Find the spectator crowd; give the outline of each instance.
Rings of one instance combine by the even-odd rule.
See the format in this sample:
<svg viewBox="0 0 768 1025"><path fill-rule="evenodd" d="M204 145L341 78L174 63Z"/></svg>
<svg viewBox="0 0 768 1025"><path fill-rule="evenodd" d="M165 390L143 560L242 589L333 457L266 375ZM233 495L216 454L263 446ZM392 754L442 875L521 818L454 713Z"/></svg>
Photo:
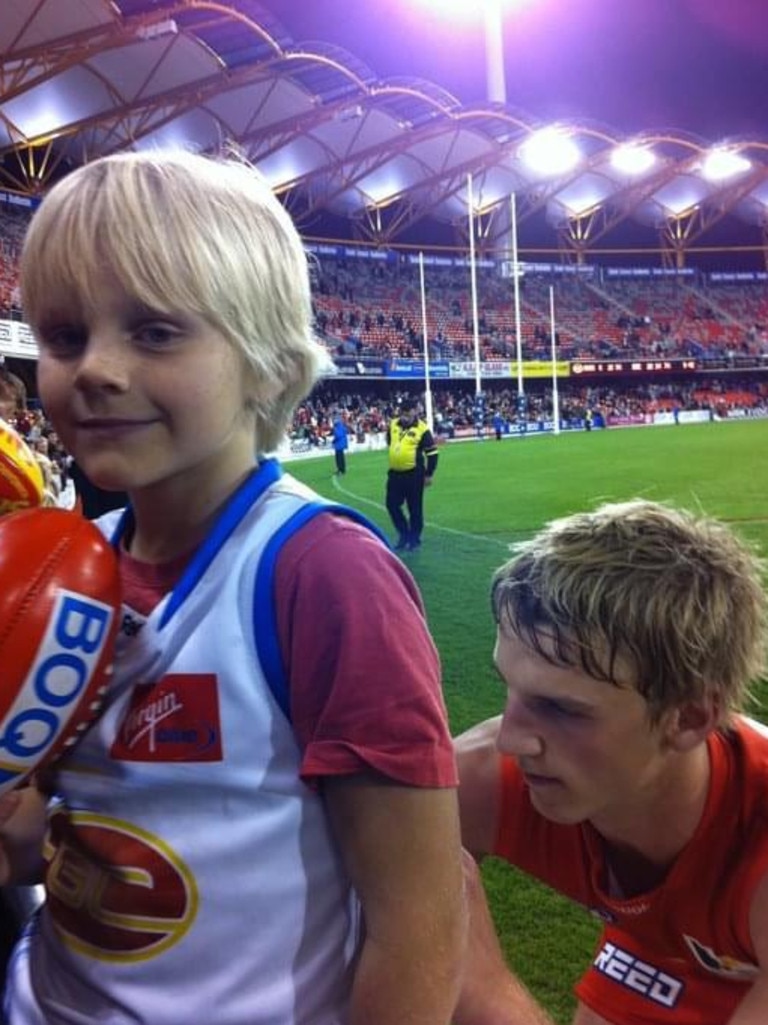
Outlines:
<svg viewBox="0 0 768 1025"><path fill-rule="evenodd" d="M714 284L702 278L609 278L586 274L537 273L525 274L520 281L522 359L550 362L552 354L549 290L553 285L556 308L556 358L564 362L583 360L693 359L709 373L689 373L664 382L595 379L595 385L565 377L559 384L558 410L562 420L581 420L591 411L606 421L663 412L706 409L721 417L762 412L768 401L768 291L762 283ZM366 254L357 258L323 254L311 256L315 329L333 358L341 365L351 357L362 366L371 361L423 358L424 348L419 268L407 254ZM345 380L343 371L337 378L327 378L297 410L290 431L291 441L321 446L330 441L335 419L357 440L385 432L404 395L422 393L423 383L415 379L408 382ZM448 259L430 267L425 274L428 351L431 360L475 360L475 325L472 319L468 268ZM515 359L517 346L512 282L482 261L477 271L479 357L483 361ZM51 465L52 488L59 490L67 483L67 457L29 393L34 391L34 376L8 361L0 388L13 409L5 414ZM501 378L485 383L484 425L531 423L554 418L554 400L548 379L525 381L525 403L521 403L512 382ZM0 208L0 319L21 319L17 262L29 215L21 209ZM478 427L473 381L440 382L432 391L435 432L445 437Z"/></svg>

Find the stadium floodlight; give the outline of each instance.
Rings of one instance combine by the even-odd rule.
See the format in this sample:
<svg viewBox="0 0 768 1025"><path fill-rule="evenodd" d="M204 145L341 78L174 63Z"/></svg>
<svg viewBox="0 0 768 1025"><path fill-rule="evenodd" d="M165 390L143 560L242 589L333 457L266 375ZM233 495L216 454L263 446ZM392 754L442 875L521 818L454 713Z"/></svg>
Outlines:
<svg viewBox="0 0 768 1025"><path fill-rule="evenodd" d="M464 24L477 20L479 12L483 17L485 39L485 65L487 88L487 99L494 103L506 104L506 82L503 37L503 15L506 10L517 9L530 4L533 0L475 0L469 3L465 0L419 0L422 6L430 5L439 11L440 16Z"/></svg>
<svg viewBox="0 0 768 1025"><path fill-rule="evenodd" d="M561 129L551 127L532 133L520 148L519 154L526 167L533 172L542 176L557 176L574 169L581 160L582 154L574 140Z"/></svg>
<svg viewBox="0 0 768 1025"><path fill-rule="evenodd" d="M705 157L701 169L702 176L712 182L720 182L743 173L750 169L751 165L750 161L735 151L721 148L713 150Z"/></svg>
<svg viewBox="0 0 768 1025"><path fill-rule="evenodd" d="M610 159L612 167L621 173L631 176L645 174L656 162L656 155L652 150L645 146L629 143L618 146L612 151Z"/></svg>

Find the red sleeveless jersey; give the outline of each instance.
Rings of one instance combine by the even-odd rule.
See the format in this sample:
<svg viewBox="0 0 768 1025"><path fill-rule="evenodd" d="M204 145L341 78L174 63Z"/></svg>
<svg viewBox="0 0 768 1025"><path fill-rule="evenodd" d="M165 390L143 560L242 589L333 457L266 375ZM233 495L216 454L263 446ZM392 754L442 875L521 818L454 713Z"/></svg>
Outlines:
<svg viewBox="0 0 768 1025"><path fill-rule="evenodd" d="M502 788L499 831L495 853L589 909L605 923L592 964L575 988L578 998L595 1012L616 1025L726 1025L759 971L749 931L749 913L754 891L768 869L768 731L743 719L730 731L711 735L708 742L711 765L710 792L696 833L677 858L662 884L649 892L624 901L608 895L602 884L606 874L599 835L588 823L564 825L548 821L535 810L516 763L510 757L501 760Z"/></svg>

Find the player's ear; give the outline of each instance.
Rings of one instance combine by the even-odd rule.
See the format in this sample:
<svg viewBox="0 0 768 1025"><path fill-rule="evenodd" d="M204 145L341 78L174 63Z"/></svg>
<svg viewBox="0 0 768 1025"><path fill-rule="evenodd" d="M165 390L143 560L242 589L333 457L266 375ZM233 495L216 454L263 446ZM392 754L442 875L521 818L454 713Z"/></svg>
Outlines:
<svg viewBox="0 0 768 1025"><path fill-rule="evenodd" d="M671 748L681 753L689 751L700 745L713 730L717 728L720 718L718 704L715 699L708 697L704 699L688 701L672 710L664 729L665 736Z"/></svg>

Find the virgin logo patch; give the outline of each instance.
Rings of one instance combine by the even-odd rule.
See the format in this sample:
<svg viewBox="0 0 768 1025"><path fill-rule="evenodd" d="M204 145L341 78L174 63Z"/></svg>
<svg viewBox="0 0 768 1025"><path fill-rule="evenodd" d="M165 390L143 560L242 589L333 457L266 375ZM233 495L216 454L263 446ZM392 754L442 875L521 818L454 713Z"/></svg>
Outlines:
<svg viewBox="0 0 768 1025"><path fill-rule="evenodd" d="M109 754L116 760L142 762L205 762L222 760L222 750L217 681L215 674L173 674L163 677L158 683L136 685L130 704Z"/></svg>

